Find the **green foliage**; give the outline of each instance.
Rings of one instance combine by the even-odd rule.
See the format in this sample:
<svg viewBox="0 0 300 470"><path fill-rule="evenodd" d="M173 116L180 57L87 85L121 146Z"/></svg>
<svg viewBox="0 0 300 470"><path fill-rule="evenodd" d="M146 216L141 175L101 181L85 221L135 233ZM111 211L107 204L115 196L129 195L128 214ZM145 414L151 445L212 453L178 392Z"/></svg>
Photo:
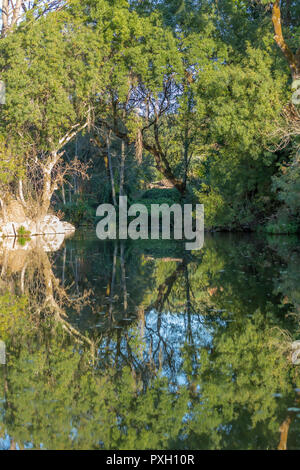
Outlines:
<svg viewBox="0 0 300 470"><path fill-rule="evenodd" d="M95 219L95 210L89 205L88 201L86 201L80 197L71 203L67 203L62 206L66 219L68 220L77 226L84 225L89 225L93 223Z"/></svg>
<svg viewBox="0 0 300 470"><path fill-rule="evenodd" d="M145 205L147 209L149 214L151 214L151 208L152 204L159 204L157 205L167 204L170 208L174 204L181 204L180 195L176 189L160 189L156 188L152 189L146 191L142 196L142 197L133 201L135 203L139 203Z"/></svg>
<svg viewBox="0 0 300 470"><path fill-rule="evenodd" d="M74 34L62 34L62 29L67 20L65 14L58 15L53 12L36 22L27 21L20 29L0 42L1 56L0 67L6 71L2 73L4 80L8 83L6 95L6 104L1 114L1 123L2 132L14 139L19 149L19 153L23 156L31 149L45 152L54 150L59 146L58 142L67 131L82 118L86 108L80 99L84 90L90 82L84 72L82 60L75 52L79 41L74 39Z"/></svg>
<svg viewBox="0 0 300 470"><path fill-rule="evenodd" d="M107 126L112 129L117 125L122 133L126 128L128 134L125 189L132 194L158 175L154 160L145 150L142 164L138 165L134 157L134 144L141 129L150 147L157 144L152 120L147 121L155 109L159 109L159 147L176 178L187 179L193 191L206 206L208 228L250 230L275 213L276 201L271 179L278 176L278 165L282 160L282 153L269 151L278 143L278 137L274 137L274 125L280 125L280 112L290 97L289 70L275 43L270 11L264 3L232 0L195 2L188 0L112 2L106 0L82 2L72 0L64 9L45 15L33 22L32 12L13 33L0 41L0 63L1 77L7 84L6 105L1 109L0 132L12 148L9 153L17 156L8 160L0 147L0 173L6 186L17 179L25 167L29 168L33 157L43 160L51 151L59 149L62 137L76 126L87 122L91 131L93 123L105 134ZM92 199L110 200L108 167L100 164L88 140L81 136L91 155ZM286 36L293 49L300 35L297 17L299 6L295 4L289 14L282 5ZM289 207L295 206L297 197L297 177L287 175L276 183ZM116 139L113 143L112 171L117 192L119 188L120 166L120 143ZM83 206L78 209L69 205L63 209L78 224L82 218ZM146 98L152 103L150 116L146 117ZM77 147L70 146L71 157L77 156ZM86 154L81 159L87 163Z"/></svg>
<svg viewBox="0 0 300 470"><path fill-rule="evenodd" d="M276 211L276 196L273 190L272 177L278 173L278 163L282 158L281 153L270 151L278 141L278 137L274 137L274 126L280 126L280 112L290 97L290 77L288 67L275 42L270 8L265 7L266 2L257 2L225 0L221 2L196 2L169 0L163 3L151 1L135 7L145 15L158 8L166 25L172 28L174 35L180 39L185 65L193 71L193 81L178 97L178 108L175 116L168 117L165 122L164 136L167 150L178 176L182 170L183 147L193 154L189 169L190 183L194 185L200 200L206 206L206 228L233 230L252 230ZM291 45L299 44L296 39L299 28L297 21L298 3L288 6L282 1L283 24L290 24L283 32ZM290 199L297 198L297 192L290 192Z"/></svg>
<svg viewBox="0 0 300 470"><path fill-rule="evenodd" d="M30 234L31 232L27 230L26 229L24 226L20 226L18 229L17 234L17 243L21 246L25 246L27 242L28 242L32 239L30 239Z"/></svg>
<svg viewBox="0 0 300 470"><path fill-rule="evenodd" d="M289 211L292 216L296 216L299 221L300 213L300 170L299 157L295 157L290 165L282 165L280 171L281 169L281 174L274 176L273 181L274 190L278 192L278 198L285 206Z"/></svg>
<svg viewBox="0 0 300 470"><path fill-rule="evenodd" d="M15 154L15 149L9 145L9 141L8 143L2 135L0 138L0 183L2 187L2 191L10 183L14 181L19 177L21 177L23 173L22 162Z"/></svg>
<svg viewBox="0 0 300 470"><path fill-rule="evenodd" d="M274 197L271 191L271 178L275 171L276 155L266 150L266 146L271 144L272 139L268 137L271 133L274 122L279 114L285 95L285 86L286 76L273 76L271 59L267 54L249 47L246 52L245 62L235 65L217 67L213 74L202 75L201 96L204 116L210 116L209 127L210 136L219 143L210 152L203 163L203 190L199 192L201 200L207 207L207 226L219 226L227 228L251 228L266 210L266 201L271 208Z"/></svg>
<svg viewBox="0 0 300 470"><path fill-rule="evenodd" d="M24 297L19 297L15 296L9 292L5 292L4 294L0 295L0 338L4 340L8 339L12 335L18 333L24 325L24 321L28 313L27 306L27 298L23 296Z"/></svg>
<svg viewBox="0 0 300 470"><path fill-rule="evenodd" d="M284 223L279 220L274 222L270 222L264 227L264 231L270 234L294 234L298 232L299 231L299 227L298 223L294 222L288 222Z"/></svg>
<svg viewBox="0 0 300 470"><path fill-rule="evenodd" d="M17 231L18 237L24 238L28 238L31 232L24 227L25 226L20 226Z"/></svg>
<svg viewBox="0 0 300 470"><path fill-rule="evenodd" d="M176 203L180 202L180 196L176 190L174 189L165 189L153 188L155 189L150 189L145 192L142 196L142 199L149 199L153 200L166 199L172 201L174 202L172 203Z"/></svg>

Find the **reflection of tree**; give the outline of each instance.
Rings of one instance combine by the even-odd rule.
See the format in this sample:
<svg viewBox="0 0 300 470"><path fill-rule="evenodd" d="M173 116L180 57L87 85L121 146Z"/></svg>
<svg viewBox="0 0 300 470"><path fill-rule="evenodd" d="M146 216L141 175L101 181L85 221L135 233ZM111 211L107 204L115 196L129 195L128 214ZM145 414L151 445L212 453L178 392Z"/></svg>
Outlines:
<svg viewBox="0 0 300 470"><path fill-rule="evenodd" d="M275 255L253 258L258 249L256 245L226 244L223 239L221 247L217 242L209 243L203 253L184 259L147 258L136 251L134 258L128 255L128 246L110 244L83 252L70 241L53 264L46 253L31 252L24 265L15 268L7 256L5 282L0 286L3 292L9 288L9 297L0 304L8 312L13 305L15 312L26 312L26 300L21 304L11 299L27 299L32 317L20 316L19 328L8 327L15 333L6 337L8 361L5 370L0 371L0 428L7 431L17 447L31 443L35 449L42 443L45 448L164 449L277 448L280 438L279 430L290 413L286 409L295 402L293 388L298 382L296 370L292 368L281 348L282 336L277 326L281 326L286 311L278 308L278 294L270 295L272 288L263 294L264 277L273 278L271 270L277 268ZM78 308L79 319L92 312L95 317L94 324L103 318L100 329L93 328L91 336L97 345L94 352L84 337L82 326L74 326L73 316ZM298 440L295 433L299 420L295 414L289 430L289 448ZM95 302L79 301L93 286ZM65 327L54 313L58 310L62 319L82 336ZM281 427L283 446L288 428ZM77 282L71 283L76 274Z"/></svg>
<svg viewBox="0 0 300 470"><path fill-rule="evenodd" d="M275 281L275 287L277 292L281 294L282 298L283 304L288 306L290 310L290 313L295 313L299 322L300 306L300 274L299 270L300 254L298 240L293 238L281 244L276 243L276 240L270 238L269 242L272 250L276 252L277 256L280 256L282 261L286 265L285 269L280 270Z"/></svg>
<svg viewBox="0 0 300 470"><path fill-rule="evenodd" d="M186 261L181 261L176 267L171 274L166 277L158 286L155 290L155 294L156 298L148 306L141 309L141 330L140 337L149 340L149 356L148 363L152 371L156 371L160 369L162 365L162 360L168 364L169 371L175 371L173 364L173 349L168 340L164 338L161 332L162 328L162 322L164 314L163 309L167 310L170 306L168 305L168 300L175 283L186 269ZM156 321L151 327L146 320L147 315L153 311L156 312ZM164 263L169 261L162 260L161 262Z"/></svg>
<svg viewBox="0 0 300 470"><path fill-rule="evenodd" d="M155 309L159 312L162 312L163 308L168 300L170 294L175 282L178 278L179 275L183 273L186 267L186 263L182 262L176 268L172 274L165 279L163 283L158 286L157 291L157 297L153 304L148 307L147 310Z"/></svg>
<svg viewBox="0 0 300 470"><path fill-rule="evenodd" d="M10 352L10 359L7 365L5 381L6 385L4 409L0 410L5 427L16 443L22 446L28 442L38 449L41 442L45 448L119 448L163 448L169 445L169 441L176 438L181 426L185 398L169 392L167 381L156 377L142 392L140 380L133 375L129 367L123 366L119 373L112 367L103 367L101 359L92 367L89 349L77 345L69 335L64 334L62 327L52 324L47 327L41 325L39 333L30 331L14 352ZM172 416L175 409L176 415Z"/></svg>
<svg viewBox="0 0 300 470"><path fill-rule="evenodd" d="M37 449L42 442L45 448L56 449L71 448L82 449L103 448L107 449L224 448L256 448L277 447L279 426L285 412L285 406L274 396L280 386L281 393L288 393L290 388L288 384L284 359L265 346L266 334L261 322L254 324L249 320L239 333L221 331L215 343L215 352L211 356L205 349L199 348L199 361L190 370L190 351L184 349L182 368L188 379L187 384L170 386L169 379L162 376L161 371L152 369L146 357L139 354L140 348L147 349L147 342L132 335L130 330L125 335L126 347L121 348L121 357L117 358L111 349L109 365L103 361L105 338L101 341L97 359L92 366L90 347L76 344L75 338L65 333L60 325L43 321L37 330L29 330L8 343L9 359L6 369L5 384L5 399L1 414L4 427L20 447L29 442ZM195 384L191 395L190 383ZM246 346L249 355L243 353Z"/></svg>
<svg viewBox="0 0 300 470"><path fill-rule="evenodd" d="M299 390L295 393L297 393L295 401L295 405L296 407L292 410L291 408L281 425L279 429L280 433L280 441L278 446L278 450L287 450L288 446L288 437L290 428L292 424L295 420L297 416L297 414L299 410L300 399L300 395Z"/></svg>
<svg viewBox="0 0 300 470"><path fill-rule="evenodd" d="M292 387L289 377L290 366L278 346L281 340L280 335L267 324L261 314L257 312L252 319L245 319L243 323L231 323L225 328L221 325L217 326L219 331L215 336L212 351L202 350L199 361L199 365L193 375L193 379L201 389L201 394L195 402L194 411L194 419L191 425L190 439L198 442L203 437L205 444L208 448L247 448L252 445L256 448L267 448L271 439L275 444L278 434L281 417L284 412L284 405L276 396L278 389L285 396L292 393ZM211 440L207 442L208 430L204 425L207 419L207 426L211 426ZM259 442L254 439L259 434Z"/></svg>
<svg viewBox="0 0 300 470"><path fill-rule="evenodd" d="M280 442L278 446L278 450L287 450L287 443L289 427L290 427L292 421L292 417L293 416L289 415L288 416L281 425L280 428Z"/></svg>
<svg viewBox="0 0 300 470"><path fill-rule="evenodd" d="M88 294L86 293L79 297L71 296L66 289L61 283L60 279L56 277L53 271L52 264L46 251L42 238L36 237L34 247L26 247L13 250L6 248L2 251L2 272L1 279L4 292L9 288L10 292L18 297L27 299L27 308L32 316L38 321L42 317L49 315L54 318L57 323L61 324L64 329L78 341L84 341L91 345L91 341L70 324L67 318L66 310L68 307L78 311L84 304L88 303Z"/></svg>

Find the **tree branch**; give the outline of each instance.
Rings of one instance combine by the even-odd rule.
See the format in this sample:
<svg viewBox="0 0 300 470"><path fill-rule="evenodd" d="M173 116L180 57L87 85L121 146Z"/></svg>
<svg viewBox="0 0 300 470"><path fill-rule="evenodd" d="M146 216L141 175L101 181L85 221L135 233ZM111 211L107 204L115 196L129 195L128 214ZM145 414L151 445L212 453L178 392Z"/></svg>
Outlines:
<svg viewBox="0 0 300 470"><path fill-rule="evenodd" d="M6 34L8 27L8 18L9 14L8 9L8 0L3 0L2 7L2 28L1 35L3 38Z"/></svg>
<svg viewBox="0 0 300 470"><path fill-rule="evenodd" d="M272 20L274 27L275 34L274 38L277 44L283 53L290 67L293 80L295 80L300 77L300 48L295 56L289 47L286 42L283 35L282 28L281 11L280 0L276 0L273 5L272 16Z"/></svg>

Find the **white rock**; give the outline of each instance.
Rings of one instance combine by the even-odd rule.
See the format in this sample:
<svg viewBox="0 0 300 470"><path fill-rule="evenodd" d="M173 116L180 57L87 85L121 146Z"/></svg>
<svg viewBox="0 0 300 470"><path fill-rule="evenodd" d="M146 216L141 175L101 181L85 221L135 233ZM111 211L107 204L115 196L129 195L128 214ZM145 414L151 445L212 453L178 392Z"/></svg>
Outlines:
<svg viewBox="0 0 300 470"><path fill-rule="evenodd" d="M11 221L4 223L3 220L0 220L0 237L17 237L21 227L26 231L30 232L29 236L38 235L42 235L69 234L75 232L75 227L67 222L61 221L55 216L51 215L47 215L41 222L37 223L33 221L28 219L21 223Z"/></svg>
<svg viewBox="0 0 300 470"><path fill-rule="evenodd" d="M4 224L3 224L1 228L4 237L14 237L17 235L17 231L18 229L14 223L12 222L8 222Z"/></svg>
<svg viewBox="0 0 300 470"><path fill-rule="evenodd" d="M59 220L57 216L47 215L44 219L40 224L38 230L40 234L64 234L68 232L74 232L75 230L75 226L74 228L71 224Z"/></svg>
<svg viewBox="0 0 300 470"><path fill-rule="evenodd" d="M36 237L34 238L41 238L41 243L42 247L45 252L54 252L58 250L59 250L63 243L65 238L64 234L56 234L54 235L44 235L41 237Z"/></svg>
<svg viewBox="0 0 300 470"><path fill-rule="evenodd" d="M67 222L62 222L65 232L65 233L72 232L72 233L75 232L75 227L71 224Z"/></svg>

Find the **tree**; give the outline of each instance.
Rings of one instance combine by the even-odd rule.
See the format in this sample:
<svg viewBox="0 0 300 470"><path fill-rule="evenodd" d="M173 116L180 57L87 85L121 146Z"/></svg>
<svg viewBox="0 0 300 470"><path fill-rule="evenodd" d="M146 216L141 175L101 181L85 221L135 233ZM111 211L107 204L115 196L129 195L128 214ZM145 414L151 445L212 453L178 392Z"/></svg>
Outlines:
<svg viewBox="0 0 300 470"><path fill-rule="evenodd" d="M25 20L13 35L9 35L0 41L2 76L7 84L6 105L2 108L0 124L2 135L10 142L22 163L27 178L28 200L33 186L37 191L36 211L42 219L48 211L52 196L67 169L72 170L69 165L61 167L64 146L89 125L90 113L90 95L94 80L85 62L85 58L80 47L81 36L77 34L81 27L71 10L50 12L33 23L30 19ZM73 170L83 172L76 161ZM21 200L25 202L23 191L21 186ZM84 31L88 35L88 28Z"/></svg>
<svg viewBox="0 0 300 470"><path fill-rule="evenodd" d="M21 19L25 19L27 13L33 14L37 18L51 11L59 9L63 7L66 1L62 0L56 0L50 1L40 0L36 1L28 0L2 0L1 17L2 22L1 36L4 37L8 34L17 26Z"/></svg>
<svg viewBox="0 0 300 470"><path fill-rule="evenodd" d="M182 70L181 60L177 46L171 32L164 31L156 14L149 18L142 18L128 9L128 4L124 3L122 7L122 24L119 29L118 40L116 46L114 59L119 68L112 68L110 76L110 83L107 89L110 109L105 119L102 118L103 114L101 106L96 115L96 125L111 129L117 137L129 144L136 142L136 147L141 146L153 156L157 168L180 192L185 193L185 183L177 177L171 163L165 144L162 144L163 132L160 128L164 126L163 121L165 116L173 112L175 106L178 75ZM119 13L121 7L117 6ZM102 117L97 119L97 115Z"/></svg>

